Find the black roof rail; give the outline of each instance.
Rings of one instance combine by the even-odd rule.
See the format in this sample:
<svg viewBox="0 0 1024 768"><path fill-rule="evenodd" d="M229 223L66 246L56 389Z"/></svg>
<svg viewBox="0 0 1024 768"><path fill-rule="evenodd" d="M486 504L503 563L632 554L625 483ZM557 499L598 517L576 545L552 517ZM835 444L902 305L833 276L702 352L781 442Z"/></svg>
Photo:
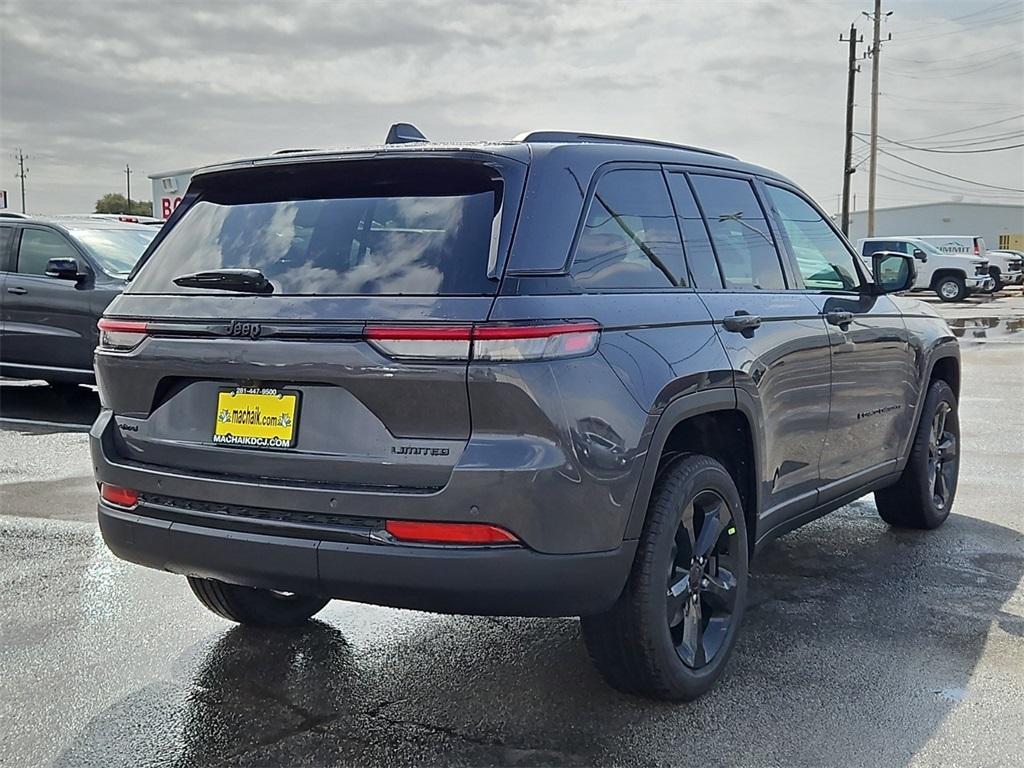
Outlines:
<svg viewBox="0 0 1024 768"><path fill-rule="evenodd" d="M316 151L316 149L310 148L291 148L285 149L278 150L272 153L274 155L279 155L296 153L300 153L311 152Z"/></svg>
<svg viewBox="0 0 1024 768"><path fill-rule="evenodd" d="M707 154L737 160L735 156L720 152L703 148L675 143L636 137L589 133L583 133L563 131L531 131L516 136L513 140L528 143L621 143L665 147Z"/></svg>

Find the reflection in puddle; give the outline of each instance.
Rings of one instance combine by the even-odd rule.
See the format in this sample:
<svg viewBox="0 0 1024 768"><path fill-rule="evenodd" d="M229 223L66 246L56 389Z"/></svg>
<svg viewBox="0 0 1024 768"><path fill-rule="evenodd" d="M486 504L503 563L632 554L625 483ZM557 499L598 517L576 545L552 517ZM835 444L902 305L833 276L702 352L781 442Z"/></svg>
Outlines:
<svg viewBox="0 0 1024 768"><path fill-rule="evenodd" d="M967 340L1000 340L1024 330L1024 317L982 317L980 318L957 318L949 321L950 328L956 337Z"/></svg>

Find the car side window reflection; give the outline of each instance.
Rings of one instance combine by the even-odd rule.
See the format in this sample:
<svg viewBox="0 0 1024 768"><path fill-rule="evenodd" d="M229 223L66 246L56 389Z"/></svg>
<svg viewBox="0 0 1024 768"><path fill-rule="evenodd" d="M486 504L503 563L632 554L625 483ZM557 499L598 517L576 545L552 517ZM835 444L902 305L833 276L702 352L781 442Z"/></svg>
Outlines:
<svg viewBox="0 0 1024 768"><path fill-rule="evenodd" d="M76 259L78 254L65 238L55 232L35 229L23 229L18 256L16 271L21 274L36 275L45 275L48 261L55 258L69 258Z"/></svg>
<svg viewBox="0 0 1024 768"><path fill-rule="evenodd" d="M748 180L730 177L693 174L691 178L709 229L723 277L727 288L769 290L784 290L786 285L778 253L767 220Z"/></svg>
<svg viewBox="0 0 1024 768"><path fill-rule="evenodd" d="M639 289L684 286L688 284L679 234L670 198L660 169L623 169L609 171L599 181L575 252L571 273L581 286L594 289L611 288Z"/></svg>
<svg viewBox="0 0 1024 768"><path fill-rule="evenodd" d="M12 245L14 237L15 231L14 227L4 226L0 226L0 272L10 271L13 260Z"/></svg>
<svg viewBox="0 0 1024 768"><path fill-rule="evenodd" d="M861 283L854 262L854 257L842 240L814 208L799 196L788 190L770 184L765 186L770 200L778 215L791 247L806 288L814 290L853 290Z"/></svg>

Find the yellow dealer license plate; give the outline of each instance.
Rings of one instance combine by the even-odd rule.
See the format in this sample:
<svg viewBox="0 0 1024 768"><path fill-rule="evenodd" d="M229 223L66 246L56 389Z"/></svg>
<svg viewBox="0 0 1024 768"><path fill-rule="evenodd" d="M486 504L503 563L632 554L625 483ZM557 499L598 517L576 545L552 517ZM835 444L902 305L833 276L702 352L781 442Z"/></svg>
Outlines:
<svg viewBox="0 0 1024 768"><path fill-rule="evenodd" d="M218 394L213 440L214 444L259 448L290 448L296 444L299 401L299 393L259 387L238 387L229 389L222 389Z"/></svg>

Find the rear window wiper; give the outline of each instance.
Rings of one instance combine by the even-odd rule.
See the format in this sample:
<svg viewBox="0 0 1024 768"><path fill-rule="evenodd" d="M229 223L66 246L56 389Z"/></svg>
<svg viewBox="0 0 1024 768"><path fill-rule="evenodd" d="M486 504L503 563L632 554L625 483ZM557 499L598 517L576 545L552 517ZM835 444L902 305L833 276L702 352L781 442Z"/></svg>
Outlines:
<svg viewBox="0 0 1024 768"><path fill-rule="evenodd" d="M210 289L215 289L262 294L272 294L275 288L258 269L222 269L198 272L177 277L172 280L177 286Z"/></svg>

